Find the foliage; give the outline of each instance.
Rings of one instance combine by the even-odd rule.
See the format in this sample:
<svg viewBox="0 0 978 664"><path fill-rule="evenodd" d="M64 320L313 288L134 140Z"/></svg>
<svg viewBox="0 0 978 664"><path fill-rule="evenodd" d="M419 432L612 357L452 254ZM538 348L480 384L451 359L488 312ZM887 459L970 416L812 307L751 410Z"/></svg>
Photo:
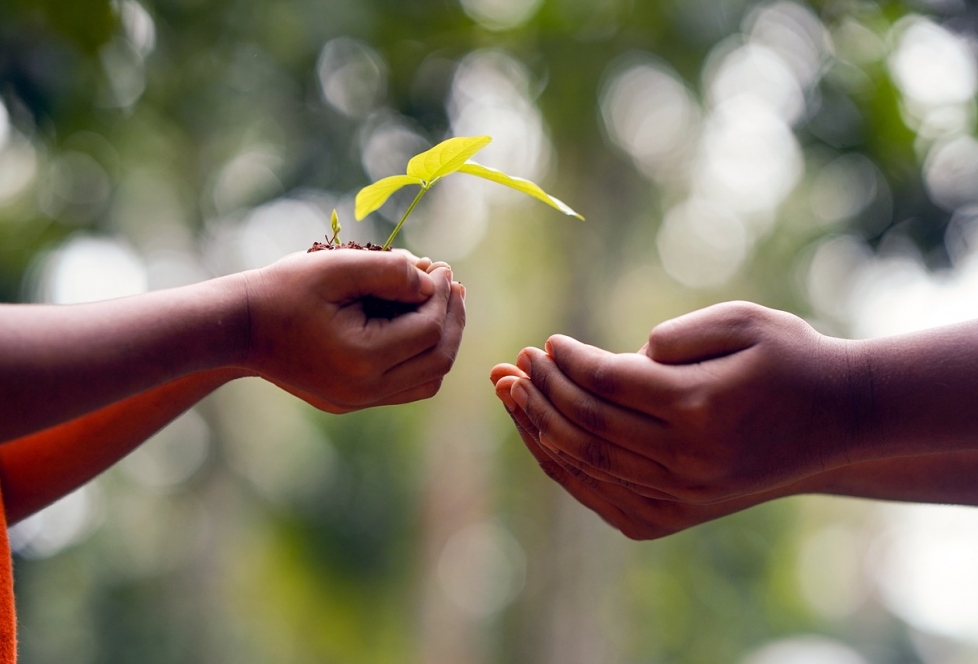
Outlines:
<svg viewBox="0 0 978 664"><path fill-rule="evenodd" d="M456 172L465 173L499 183L538 199L568 215L584 219L563 202L547 194L537 185L527 180L511 176L468 160L492 141L488 136L474 137L457 137L448 139L426 151L411 158L407 165L406 175L390 176L361 189L357 194L355 214L358 221L382 206L394 192L407 185L418 185L422 187L382 247L388 249L406 220L428 190L442 178Z"/></svg>

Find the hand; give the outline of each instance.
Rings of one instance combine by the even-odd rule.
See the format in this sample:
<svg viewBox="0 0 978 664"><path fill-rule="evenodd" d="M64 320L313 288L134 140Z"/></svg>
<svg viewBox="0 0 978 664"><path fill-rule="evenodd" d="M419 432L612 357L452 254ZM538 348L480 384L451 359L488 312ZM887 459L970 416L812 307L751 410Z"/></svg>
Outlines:
<svg viewBox="0 0 978 664"><path fill-rule="evenodd" d="M642 353L613 354L559 335L548 340L546 353L530 347L521 352L517 364L527 377L515 376L510 382L510 396L526 416L542 449L594 480L621 485L636 495L702 505L735 499L754 501L751 496L776 490L823 471L845 465L867 407L852 364L858 360L847 342L820 335L798 317L746 303L729 303L711 307L665 323L654 329Z"/></svg>
<svg viewBox="0 0 978 664"><path fill-rule="evenodd" d="M528 378L524 372L513 365L501 364L492 369L491 379L495 386L497 397L504 403L524 443L545 473L559 484L575 498L629 538L639 540L657 539L701 523L734 513L772 499L793 493L789 488L706 505L699 505L652 497L641 491L605 474L585 472L575 460L564 455L559 449L547 447L541 443L540 433L526 414L512 398L511 391L517 380ZM542 408L553 410L553 406L542 397ZM606 479L599 479L594 475L600 475Z"/></svg>
<svg viewBox="0 0 978 664"><path fill-rule="evenodd" d="M269 380L323 410L338 413L374 406L412 401L434 395L454 362L465 321L462 286L452 282L448 266L396 253L347 250L294 255L248 275L251 339L247 365ZM361 301L366 296L417 304L418 309L390 320L365 317ZM423 261L430 274L414 265Z"/></svg>

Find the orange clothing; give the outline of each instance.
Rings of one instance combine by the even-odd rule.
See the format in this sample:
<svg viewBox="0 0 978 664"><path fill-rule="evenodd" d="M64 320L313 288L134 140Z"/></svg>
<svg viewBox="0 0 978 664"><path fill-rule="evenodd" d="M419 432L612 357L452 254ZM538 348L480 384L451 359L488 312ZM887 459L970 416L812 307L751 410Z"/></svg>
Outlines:
<svg viewBox="0 0 978 664"><path fill-rule="evenodd" d="M0 507L0 664L15 664L17 657L15 601L14 601L12 564L10 547L7 532L7 526L4 510ZM0 495L0 503L2 503L2 495Z"/></svg>

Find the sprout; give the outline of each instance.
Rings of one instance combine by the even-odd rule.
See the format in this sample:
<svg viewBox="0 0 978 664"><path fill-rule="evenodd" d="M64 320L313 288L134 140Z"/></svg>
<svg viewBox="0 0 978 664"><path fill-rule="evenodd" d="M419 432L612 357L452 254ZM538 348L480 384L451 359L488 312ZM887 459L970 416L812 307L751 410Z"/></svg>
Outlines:
<svg viewBox="0 0 978 664"><path fill-rule="evenodd" d="M382 206L392 194L407 185L419 185L420 190L400 220L383 246L384 250L388 249L409 215L417 205L424 194L441 178L456 172L477 176L509 187L530 195L570 216L583 217L557 198L551 196L534 183L473 162L468 160L492 141L488 136L451 138L412 158L408 163L405 175L397 175L384 178L360 190L355 199L355 215L358 222ZM339 225L334 212L334 234L338 233Z"/></svg>

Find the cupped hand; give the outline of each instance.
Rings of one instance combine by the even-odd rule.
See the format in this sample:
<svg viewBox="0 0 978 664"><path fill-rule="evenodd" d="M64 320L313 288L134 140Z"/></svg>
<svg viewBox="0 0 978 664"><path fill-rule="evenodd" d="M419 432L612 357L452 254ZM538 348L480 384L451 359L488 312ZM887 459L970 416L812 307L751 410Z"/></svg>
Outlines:
<svg viewBox="0 0 978 664"><path fill-rule="evenodd" d="M822 336L796 316L747 303L727 303L702 310L657 326L641 353L614 354L560 335L549 339L545 351L529 347L520 353L517 364L524 375L509 374L510 397L526 416L540 447L559 460L564 471L570 467L596 481L615 484L637 496L700 504L744 498L778 489L825 470L846 465L860 430L860 420L868 408L868 389L859 381L858 359L847 342Z"/></svg>
<svg viewBox="0 0 978 664"><path fill-rule="evenodd" d="M292 255L262 270L248 273L248 284L251 337L246 365L269 380L323 410L339 413L374 406L411 401L432 396L453 364L465 325L464 291L458 283L453 283L449 266L397 253L347 250ZM365 316L361 300L368 296L418 305L415 310L389 320Z"/></svg>
<svg viewBox="0 0 978 664"><path fill-rule="evenodd" d="M492 369L491 376L497 397L502 401L511 417L523 442L546 475L563 487L576 500L596 513L605 521L631 539L640 540L657 539L705 522L737 512L767 501L793 493L787 488L704 505L654 497L651 492L597 471L592 467L585 471L579 461L541 440L540 432L527 414L511 396L514 385L521 379L527 379L527 375L516 366L501 363ZM556 410L543 396L539 395L538 405L545 409ZM582 430L579 435L587 436ZM529 389L534 390L531 382Z"/></svg>

